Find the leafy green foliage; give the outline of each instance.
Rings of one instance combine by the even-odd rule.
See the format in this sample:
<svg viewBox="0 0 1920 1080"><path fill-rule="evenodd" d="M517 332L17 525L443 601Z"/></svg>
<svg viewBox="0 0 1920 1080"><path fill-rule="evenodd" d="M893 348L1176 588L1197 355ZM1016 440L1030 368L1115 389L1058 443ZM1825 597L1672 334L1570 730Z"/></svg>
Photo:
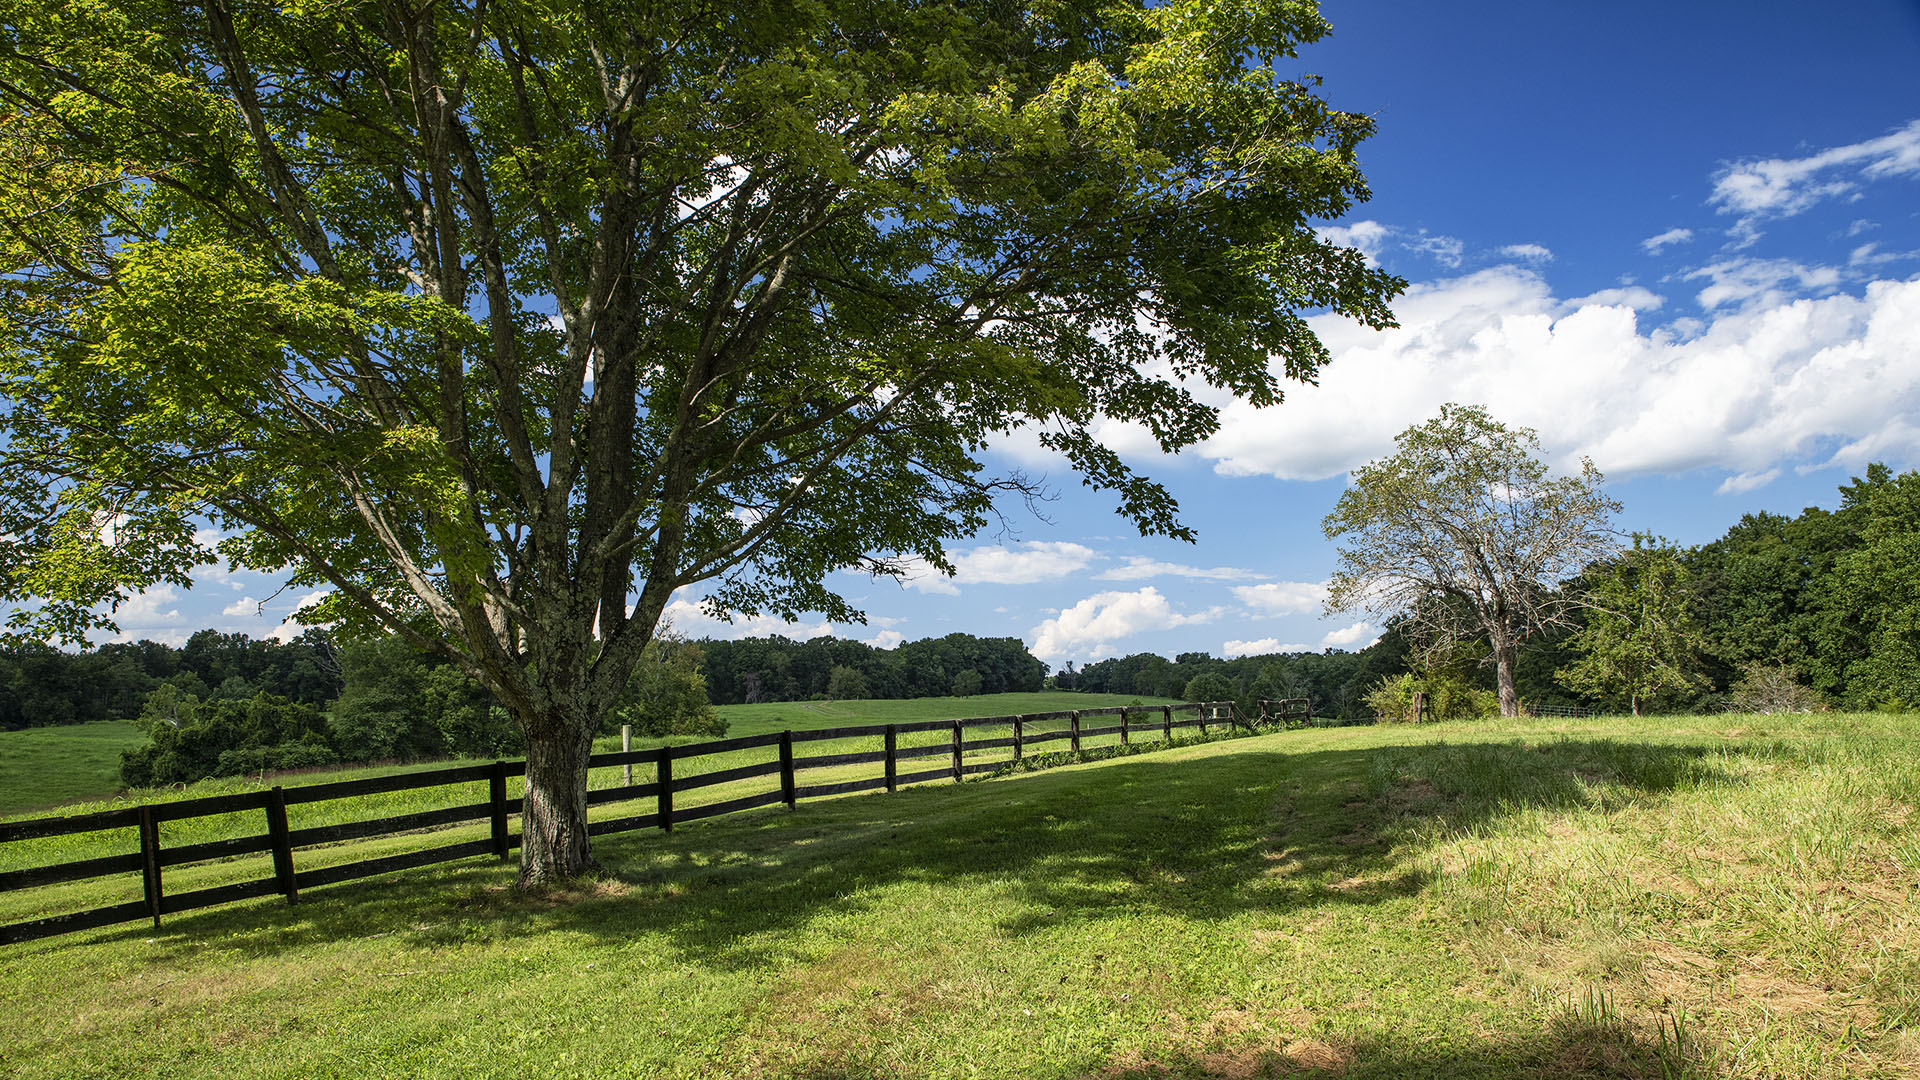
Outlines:
<svg viewBox="0 0 1920 1080"><path fill-rule="evenodd" d="M1583 624L1568 641L1581 658L1557 673L1562 682L1574 690L1601 696L1624 695L1634 715L1643 715L1650 704L1662 697L1705 688L1699 655L1707 642L1693 619L1692 577L1674 546L1647 534L1635 533L1632 548L1609 562L1592 567L1585 575L1586 605Z"/></svg>
<svg viewBox="0 0 1920 1080"><path fill-rule="evenodd" d="M602 733L618 730L621 725L631 725L634 734L646 737L685 736L723 736L729 723L712 705L707 695L706 680L700 670L705 653L701 645L663 634L650 642L633 674L623 701L602 726Z"/></svg>
<svg viewBox="0 0 1920 1080"><path fill-rule="evenodd" d="M386 637L347 646L341 657L345 688L331 709L335 747L344 761L420 760L450 756L503 756L521 752L522 737L509 718L493 707L485 690L472 678L442 657L424 653L399 637Z"/></svg>
<svg viewBox="0 0 1920 1080"><path fill-rule="evenodd" d="M1500 714L1499 697L1490 691L1472 686L1459 669L1442 669L1425 673L1405 672L1382 679L1363 698L1375 718L1390 722L1431 722L1478 719Z"/></svg>
<svg viewBox="0 0 1920 1080"><path fill-rule="evenodd" d="M201 703L187 712L188 719L179 726L163 722L150 727L148 744L127 750L122 757L121 776L129 787L166 785L267 770L306 768L335 764L339 759L330 746L326 715L313 706L262 693L246 701L218 700Z"/></svg>

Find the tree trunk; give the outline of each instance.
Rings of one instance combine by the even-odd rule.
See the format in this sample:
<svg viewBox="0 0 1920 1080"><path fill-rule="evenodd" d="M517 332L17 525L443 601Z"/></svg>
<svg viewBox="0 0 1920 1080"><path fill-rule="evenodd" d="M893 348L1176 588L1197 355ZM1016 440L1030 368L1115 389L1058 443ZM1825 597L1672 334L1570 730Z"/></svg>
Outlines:
<svg viewBox="0 0 1920 1080"><path fill-rule="evenodd" d="M1517 645L1510 640L1497 640L1492 643L1495 652L1498 695L1502 717L1512 718L1519 715L1517 691L1514 680L1514 674L1517 662Z"/></svg>
<svg viewBox="0 0 1920 1080"><path fill-rule="evenodd" d="M562 882L599 867L589 851L587 827L587 762L593 738L592 727L573 718L550 718L538 733L528 733L526 787L522 813L521 886Z"/></svg>

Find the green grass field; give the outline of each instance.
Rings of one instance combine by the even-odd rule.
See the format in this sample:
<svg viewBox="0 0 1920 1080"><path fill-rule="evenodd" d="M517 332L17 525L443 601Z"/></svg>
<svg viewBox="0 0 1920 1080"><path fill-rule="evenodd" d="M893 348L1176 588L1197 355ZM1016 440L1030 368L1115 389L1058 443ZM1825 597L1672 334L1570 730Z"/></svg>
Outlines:
<svg viewBox="0 0 1920 1080"><path fill-rule="evenodd" d="M972 783L837 799L595 841L607 876L573 891L527 895L511 889L512 867L475 860L307 893L298 906L266 901L0 950L0 1004L12 1026L2 1059L12 1076L584 1076L826 1078L1627 1077L1895 1077L1920 1071L1920 719L1826 715L1541 721L1307 730L1216 742Z"/></svg>
<svg viewBox="0 0 1920 1080"><path fill-rule="evenodd" d="M112 720L0 733L0 816L72 801L101 798L118 790L121 751L144 742L146 737L130 724Z"/></svg>

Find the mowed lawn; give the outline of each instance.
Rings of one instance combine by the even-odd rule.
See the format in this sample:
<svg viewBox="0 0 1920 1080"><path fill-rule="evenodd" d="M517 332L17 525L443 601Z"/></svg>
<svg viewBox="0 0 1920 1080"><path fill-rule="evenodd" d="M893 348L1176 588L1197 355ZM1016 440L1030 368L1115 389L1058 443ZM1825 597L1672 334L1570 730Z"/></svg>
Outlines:
<svg viewBox="0 0 1920 1080"><path fill-rule="evenodd" d="M0 950L0 1005L11 1022L0 1060L16 1076L562 1076L856 1078L1911 1076L1920 1068L1920 720L1908 716L1631 718L1307 730L1228 740L970 783L844 798L595 841L607 876L567 893L516 893L511 868L478 860L306 893L298 906L261 902Z"/></svg>

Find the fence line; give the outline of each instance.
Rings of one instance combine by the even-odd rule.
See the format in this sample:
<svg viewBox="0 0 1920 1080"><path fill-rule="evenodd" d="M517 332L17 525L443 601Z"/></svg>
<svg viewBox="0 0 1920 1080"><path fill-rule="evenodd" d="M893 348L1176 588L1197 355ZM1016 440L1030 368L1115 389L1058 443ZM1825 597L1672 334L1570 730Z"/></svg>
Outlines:
<svg viewBox="0 0 1920 1080"><path fill-rule="evenodd" d="M292 903L307 889L448 861L486 855L505 861L522 841L510 824L524 800L508 797L508 780L526 773L524 759L141 805L99 812L0 823L0 844L118 829L135 829L138 851L0 872L0 893L131 873L140 874L142 899L0 925L0 945L150 918L157 929L163 916L275 894ZM771 805L868 790L896 791L903 785L941 779L956 780L1021 763L1035 746L1068 739L1068 754L1081 755L1084 740L1118 735L1120 746L1131 746L1135 735L1150 732L1169 742L1176 728L1228 725L1254 729L1228 701L1168 706L1127 706L990 717L797 730L591 755L588 768L623 767L628 783L587 792L588 806L652 799L654 812L591 821L589 836L652 828L671 831L675 824ZM470 784L485 780L487 800L367 820L298 828L289 827L288 807L428 788ZM299 849L404 834L482 821L491 825L485 838L307 869L295 866ZM270 876L169 894L164 887L166 869L263 853L271 854ZM265 832L163 848L159 826L164 822L259 811ZM777 773L779 789L676 809L674 795ZM776 749L772 760L676 777L676 763L764 747ZM881 764L881 776L810 784L798 783L803 770ZM881 737L883 749L804 755L797 748L813 741ZM900 746L901 734L949 732L948 739L922 746ZM939 767L901 773L900 762L942 756L948 760ZM967 739L968 729L1011 726L1012 736ZM631 783L633 765L653 765L656 778L646 783ZM1011 758L967 761L969 753L1011 749ZM1067 720L1066 729L1032 732L1030 726ZM1083 727L1083 720L1119 719L1108 726ZM1159 721L1143 728L1136 719L1156 713Z"/></svg>

